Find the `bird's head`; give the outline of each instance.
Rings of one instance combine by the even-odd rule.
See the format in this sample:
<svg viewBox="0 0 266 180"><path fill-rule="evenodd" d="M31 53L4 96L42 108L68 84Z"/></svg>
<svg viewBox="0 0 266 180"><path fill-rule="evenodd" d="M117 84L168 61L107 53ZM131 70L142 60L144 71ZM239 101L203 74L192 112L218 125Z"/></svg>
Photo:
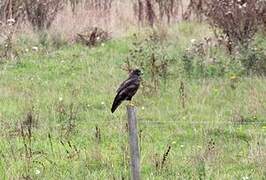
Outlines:
<svg viewBox="0 0 266 180"><path fill-rule="evenodd" d="M141 76L142 74L141 70L137 69L134 69L130 74L130 76L137 75L137 76Z"/></svg>

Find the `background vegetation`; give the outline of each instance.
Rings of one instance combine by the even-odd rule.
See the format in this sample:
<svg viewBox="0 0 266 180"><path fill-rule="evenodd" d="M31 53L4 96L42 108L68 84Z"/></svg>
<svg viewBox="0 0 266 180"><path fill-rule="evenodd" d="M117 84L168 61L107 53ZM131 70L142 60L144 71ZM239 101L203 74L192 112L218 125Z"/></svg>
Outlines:
<svg viewBox="0 0 266 180"><path fill-rule="evenodd" d="M130 2L119 0L74 0L24 1L0 0L0 128L0 179L129 179L129 153L126 118L124 103L114 115L109 111L117 87L131 69L138 67L144 71L142 85L134 100L138 110L138 119L141 156L141 176L145 179L266 179L266 173L266 44L265 31L266 1L202 0L191 1L179 0L138 0Z"/></svg>

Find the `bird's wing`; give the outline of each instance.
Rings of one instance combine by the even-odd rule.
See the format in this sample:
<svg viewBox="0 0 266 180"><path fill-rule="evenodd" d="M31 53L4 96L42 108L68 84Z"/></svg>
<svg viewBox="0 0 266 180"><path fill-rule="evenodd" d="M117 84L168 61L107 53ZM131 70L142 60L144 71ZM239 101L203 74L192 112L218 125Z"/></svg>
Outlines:
<svg viewBox="0 0 266 180"><path fill-rule="evenodd" d="M136 79L129 78L128 79L121 83L119 87L116 92L118 93L122 90L124 89L131 84L133 84L135 80Z"/></svg>
<svg viewBox="0 0 266 180"><path fill-rule="evenodd" d="M122 95L123 94L131 95L132 93L135 94L134 92L138 89L138 85L136 84L132 84L128 86L121 90L121 91L118 93Z"/></svg>
<svg viewBox="0 0 266 180"><path fill-rule="evenodd" d="M128 100L132 100L130 99L134 96L138 89L140 85L140 79L137 77L131 77L124 81L120 86L117 91L117 94L113 102L113 104L111 110L113 112L115 111L118 106L123 102L121 101Z"/></svg>
<svg viewBox="0 0 266 180"><path fill-rule="evenodd" d="M129 85L128 83L126 87L125 85L118 94L122 97L124 97L126 99L131 99L132 97L133 96L134 96L137 91L139 87L139 83L138 79L133 79Z"/></svg>

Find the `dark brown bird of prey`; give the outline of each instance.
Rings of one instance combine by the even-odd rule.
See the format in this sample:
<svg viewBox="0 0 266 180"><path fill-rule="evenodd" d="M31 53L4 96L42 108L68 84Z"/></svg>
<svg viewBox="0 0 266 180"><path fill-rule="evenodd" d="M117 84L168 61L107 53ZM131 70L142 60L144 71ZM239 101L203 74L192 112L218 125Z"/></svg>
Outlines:
<svg viewBox="0 0 266 180"><path fill-rule="evenodd" d="M134 69L129 75L128 79L127 79L123 82L122 82L120 86L117 90L117 94L114 100L112 105L111 112L113 113L122 102L122 101L126 100L131 101L132 97L134 96L138 89L140 85L141 75L142 74L140 70L138 69Z"/></svg>

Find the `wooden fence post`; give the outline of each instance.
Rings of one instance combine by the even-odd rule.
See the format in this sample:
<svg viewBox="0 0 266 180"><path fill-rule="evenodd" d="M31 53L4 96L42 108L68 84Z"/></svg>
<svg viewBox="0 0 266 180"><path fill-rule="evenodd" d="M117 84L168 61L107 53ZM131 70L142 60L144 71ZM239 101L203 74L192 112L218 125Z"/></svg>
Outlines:
<svg viewBox="0 0 266 180"><path fill-rule="evenodd" d="M130 150L131 162L131 175L133 180L140 180L140 156L138 142L138 135L137 126L136 111L135 107L128 105L127 108L128 119L129 137Z"/></svg>

